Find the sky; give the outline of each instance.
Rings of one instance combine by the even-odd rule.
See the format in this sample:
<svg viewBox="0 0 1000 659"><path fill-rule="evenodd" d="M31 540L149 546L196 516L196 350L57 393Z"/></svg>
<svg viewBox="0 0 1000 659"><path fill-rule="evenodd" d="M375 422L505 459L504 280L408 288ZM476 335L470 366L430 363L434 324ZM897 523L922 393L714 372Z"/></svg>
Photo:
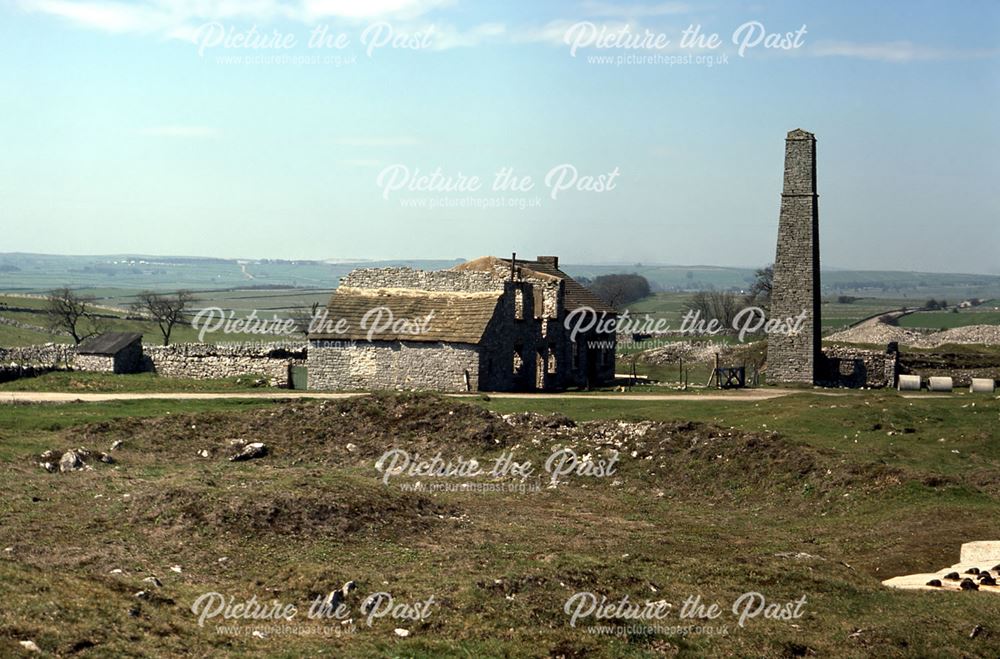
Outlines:
<svg viewBox="0 0 1000 659"><path fill-rule="evenodd" d="M0 251L81 254L137 253L252 258L323 259L473 258L485 254L555 254L568 263L647 263L757 266L774 260L785 133L799 127L816 134L823 267L1000 274L1000 1L761 2L362 0L0 0Z"/></svg>

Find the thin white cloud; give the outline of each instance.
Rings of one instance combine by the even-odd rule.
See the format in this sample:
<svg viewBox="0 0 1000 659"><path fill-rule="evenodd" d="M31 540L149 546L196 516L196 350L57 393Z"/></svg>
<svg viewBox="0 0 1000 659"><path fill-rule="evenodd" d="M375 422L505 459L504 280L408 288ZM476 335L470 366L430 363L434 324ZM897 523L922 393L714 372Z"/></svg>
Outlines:
<svg viewBox="0 0 1000 659"><path fill-rule="evenodd" d="M923 46L907 41L872 43L862 43L843 41L820 41L807 51L812 55L819 57L844 57L887 62L902 63L918 61L968 59L983 59L1000 55L1000 49L946 49Z"/></svg>
<svg viewBox="0 0 1000 659"><path fill-rule="evenodd" d="M599 32L613 34L628 30L634 34L641 31L641 27L634 23L626 22L611 22L603 21L595 23L588 21L579 21L560 19L551 21L545 25L525 28L511 35L511 41L518 43L540 43L563 47L567 46L572 37L567 37L571 30L585 23L592 24Z"/></svg>
<svg viewBox="0 0 1000 659"><path fill-rule="evenodd" d="M85 27L94 28L114 33L155 31L165 27L170 18L151 5L133 5L116 2L78 2L67 0L22 0L20 4L22 8L30 12L38 12L58 17Z"/></svg>
<svg viewBox="0 0 1000 659"><path fill-rule="evenodd" d="M430 42L432 50L446 50L454 48L473 47L502 40L507 36L507 27L501 23L485 23L463 31L449 25L434 24Z"/></svg>
<svg viewBox="0 0 1000 659"><path fill-rule="evenodd" d="M180 138L209 138L217 136L217 131L211 127L201 126L168 125L164 126L156 126L144 129L140 131L143 135L159 137Z"/></svg>
<svg viewBox="0 0 1000 659"><path fill-rule="evenodd" d="M671 15L690 13L692 9L690 5L680 2L665 2L654 4L635 4L629 5L591 0L583 3L583 8L586 13L597 16L622 17L626 18Z"/></svg>
<svg viewBox="0 0 1000 659"><path fill-rule="evenodd" d="M421 143L414 138L410 137L346 137L335 140L338 145L346 146L369 147L384 147L415 146Z"/></svg>
<svg viewBox="0 0 1000 659"><path fill-rule="evenodd" d="M337 162L341 165L346 167L363 168L383 167L384 161L376 159L345 159Z"/></svg>
<svg viewBox="0 0 1000 659"><path fill-rule="evenodd" d="M302 4L303 14L306 19L312 18L335 17L351 19L390 18L404 20L417 18L435 9L453 4L453 0L305 0Z"/></svg>
<svg viewBox="0 0 1000 659"><path fill-rule="evenodd" d="M367 19L390 19L403 21L416 19L435 9L452 4L453 0L272 0L145 0L129 3L112 0L17 0L23 11L45 14L66 20L81 26L116 33L132 32L136 33L159 32L169 36L188 38L199 25L213 21L242 20L262 22L283 19L309 24L322 19L343 19L349 21Z"/></svg>

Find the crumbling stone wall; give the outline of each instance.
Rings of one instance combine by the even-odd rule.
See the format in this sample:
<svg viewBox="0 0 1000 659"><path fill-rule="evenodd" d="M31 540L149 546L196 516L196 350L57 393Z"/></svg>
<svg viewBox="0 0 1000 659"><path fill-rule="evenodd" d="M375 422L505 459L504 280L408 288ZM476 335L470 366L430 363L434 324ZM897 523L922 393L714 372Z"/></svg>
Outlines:
<svg viewBox="0 0 1000 659"><path fill-rule="evenodd" d="M898 353L873 350L868 350L838 346L823 347L823 361L818 383L826 386L889 388L895 387L900 368Z"/></svg>
<svg viewBox="0 0 1000 659"><path fill-rule="evenodd" d="M785 335L773 334L768 337L767 378L769 383L815 383L821 374L819 369L822 361L820 346L820 275L818 205L816 179L815 136L803 130L793 130L787 134L786 143L784 177L771 303L771 317L776 318L794 318L805 310L806 318L800 333Z"/></svg>
<svg viewBox="0 0 1000 659"><path fill-rule="evenodd" d="M486 272L476 271L457 271L449 270L431 271L417 270L406 267L389 267L385 268L370 268L356 269L341 279L340 285L346 287L370 289L387 288L397 288L444 292L465 292L472 293L502 291L504 287L504 280Z"/></svg>
<svg viewBox="0 0 1000 659"><path fill-rule="evenodd" d="M145 351L148 361L147 368L163 376L202 379L212 379L256 375L267 377L271 386L288 387L291 367L305 364L306 354L305 343L269 343L223 344L175 344L167 346L146 347Z"/></svg>

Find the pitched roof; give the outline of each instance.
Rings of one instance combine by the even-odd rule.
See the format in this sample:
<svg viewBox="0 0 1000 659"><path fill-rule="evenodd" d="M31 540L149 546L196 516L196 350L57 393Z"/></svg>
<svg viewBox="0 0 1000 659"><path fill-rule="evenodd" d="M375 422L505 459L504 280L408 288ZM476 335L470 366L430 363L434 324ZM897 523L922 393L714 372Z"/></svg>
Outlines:
<svg viewBox="0 0 1000 659"><path fill-rule="evenodd" d="M77 354L112 356L135 342L141 342L142 334L131 332L106 332L87 339L77 346Z"/></svg>
<svg viewBox="0 0 1000 659"><path fill-rule="evenodd" d="M334 292L327 307L327 315L316 332L309 335L309 339L351 340L364 341L375 324L402 320L412 324L423 321L433 314L422 329L416 331L390 327L380 330L376 327L371 339L381 341L450 342L476 344L481 342L489 323L492 319L501 296L501 292L473 293L439 292L408 289L361 289L342 286ZM391 316L383 310L381 320L371 311L379 308L389 309ZM336 327L343 320L346 324L345 331L337 334ZM370 311L373 315L365 323L365 317Z"/></svg>
<svg viewBox="0 0 1000 659"><path fill-rule="evenodd" d="M595 294L550 262L517 259L517 265L538 273L558 277L564 280L564 305L568 312L583 307L588 307L599 313L617 314L617 311L608 305ZM502 259L509 267L510 259Z"/></svg>

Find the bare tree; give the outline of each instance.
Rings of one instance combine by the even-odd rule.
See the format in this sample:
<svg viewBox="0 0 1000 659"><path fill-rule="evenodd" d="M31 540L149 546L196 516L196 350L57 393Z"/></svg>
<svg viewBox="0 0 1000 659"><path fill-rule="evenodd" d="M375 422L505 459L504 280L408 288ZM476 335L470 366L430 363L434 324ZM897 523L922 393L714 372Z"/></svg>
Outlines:
<svg viewBox="0 0 1000 659"><path fill-rule="evenodd" d="M771 264L755 271L754 280L747 296L747 304L762 307L765 311L769 311L773 286L774 266Z"/></svg>
<svg viewBox="0 0 1000 659"><path fill-rule="evenodd" d="M695 312L702 321L716 320L727 332L731 329L737 313L744 307L743 301L738 294L730 291L714 291L699 291L691 296L684 308L685 312Z"/></svg>
<svg viewBox="0 0 1000 659"><path fill-rule="evenodd" d="M290 319L294 322L295 328L297 332L307 336L309 333L311 325L317 317L321 305L318 301L311 304L307 313L304 308L298 309L294 312L290 314Z"/></svg>
<svg viewBox="0 0 1000 659"><path fill-rule="evenodd" d="M78 346L85 339L98 333L101 329L92 310L93 298L79 295L67 286L50 292L46 299L46 306L45 311L49 319L50 325L55 329L67 332Z"/></svg>
<svg viewBox="0 0 1000 659"><path fill-rule="evenodd" d="M613 274L599 276L586 286L611 308L620 309L629 304L650 295L651 289L648 280L643 276L636 274Z"/></svg>
<svg viewBox="0 0 1000 659"><path fill-rule="evenodd" d="M175 325L184 320L184 313L194 298L191 291L181 290L172 295L163 295L150 291L143 291L136 296L137 300L132 306L136 310L146 315L156 322L163 337L163 345L169 345L170 336Z"/></svg>

